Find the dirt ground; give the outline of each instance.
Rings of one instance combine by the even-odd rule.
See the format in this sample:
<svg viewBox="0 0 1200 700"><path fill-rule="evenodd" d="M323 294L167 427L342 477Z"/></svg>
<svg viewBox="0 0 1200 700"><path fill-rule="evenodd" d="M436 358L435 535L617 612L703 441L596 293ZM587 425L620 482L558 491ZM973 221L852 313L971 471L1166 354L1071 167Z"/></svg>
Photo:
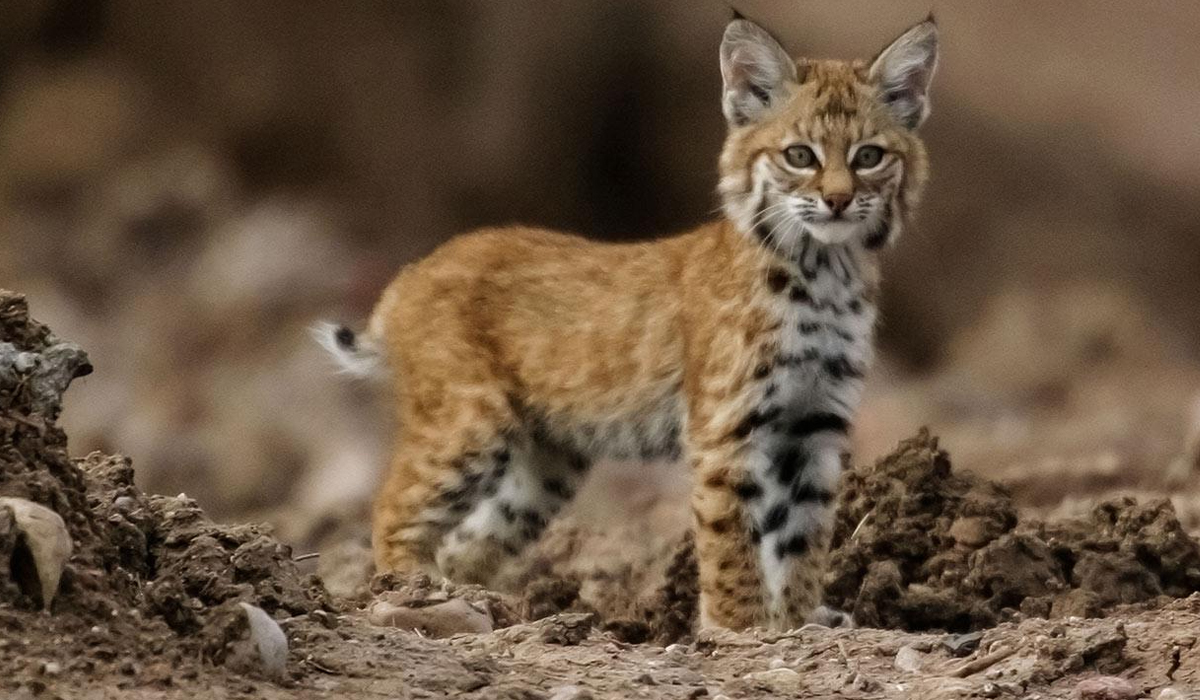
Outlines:
<svg viewBox="0 0 1200 700"><path fill-rule="evenodd" d="M785 633L694 632L695 575L678 474L661 465L663 488L630 491L630 482L646 486L642 468L616 465L604 471L539 544L501 576L497 591L432 581L427 576L371 576L363 513L345 513L320 525L306 540L322 542L314 558L279 541L267 525L215 525L189 497L145 495L134 484L130 460L97 453L72 461L57 420L67 384L92 370L83 351L31 319L22 296L0 291L0 496L44 505L60 515L73 546L49 611L43 610L41 538L9 505L0 505L0 564L9 574L0 586L0 689L13 698L446 697L546 699L835 697L854 698L1177 698L1200 686L1200 546L1167 498L1103 498L1084 511L1037 519L1003 486L953 468L950 455L924 429L874 464L849 469L839 496L828 602L854 615L858 629L810 626Z"/></svg>

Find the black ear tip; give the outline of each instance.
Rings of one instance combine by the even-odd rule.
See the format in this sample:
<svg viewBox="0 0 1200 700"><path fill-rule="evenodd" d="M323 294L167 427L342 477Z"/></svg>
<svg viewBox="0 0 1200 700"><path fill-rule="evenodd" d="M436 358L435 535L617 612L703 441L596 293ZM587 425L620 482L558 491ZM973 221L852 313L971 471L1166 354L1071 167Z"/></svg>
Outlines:
<svg viewBox="0 0 1200 700"><path fill-rule="evenodd" d="M924 22L937 26L937 22L933 10L931 9L928 14Z"/></svg>
<svg viewBox="0 0 1200 700"><path fill-rule="evenodd" d="M747 18L736 8L730 3L729 7L732 17L731 15L730 21L743 20Z"/></svg>

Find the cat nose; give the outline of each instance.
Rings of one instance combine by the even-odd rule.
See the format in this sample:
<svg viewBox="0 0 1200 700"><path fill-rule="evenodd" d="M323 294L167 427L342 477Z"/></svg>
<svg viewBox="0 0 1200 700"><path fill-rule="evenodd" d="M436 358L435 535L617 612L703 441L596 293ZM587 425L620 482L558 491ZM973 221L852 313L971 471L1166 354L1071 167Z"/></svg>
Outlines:
<svg viewBox="0 0 1200 700"><path fill-rule="evenodd" d="M841 214L848 206L852 199L852 195L848 193L834 193L823 196L824 201L835 216Z"/></svg>

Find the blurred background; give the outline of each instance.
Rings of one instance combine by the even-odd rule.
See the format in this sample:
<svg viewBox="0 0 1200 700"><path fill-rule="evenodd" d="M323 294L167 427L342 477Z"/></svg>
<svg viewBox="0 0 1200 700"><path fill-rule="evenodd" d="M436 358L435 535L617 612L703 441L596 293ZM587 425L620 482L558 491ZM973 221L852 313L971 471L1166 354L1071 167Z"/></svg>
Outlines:
<svg viewBox="0 0 1200 700"><path fill-rule="evenodd" d="M370 388L341 381L306 333L322 317L361 323L380 289L399 267L465 228L516 221L558 227L606 240L655 238L707 220L715 209L716 158L723 136L716 49L731 9L725 2L439 0L365 1L2 0L0 30L0 285L28 293L36 316L89 350L98 372L73 387L65 420L76 455L99 449L132 455L144 489L195 496L216 518L267 518L296 541L317 541L345 520L360 521L388 440L387 412ZM921 425L931 425L961 467L1004 480L1032 512L1078 508L1114 490L1170 495L1195 530L1200 446L1200 136L1199 7L1187 3L1061 2L1005 1L937 6L944 47L926 133L934 174L917 226L886 254L882 353L856 435L858 461L872 460ZM868 57L929 11L929 2L739 2L737 9L768 27L797 55ZM578 507L609 512L605 494L624 493L620 505L680 503L687 477L667 465L652 473L612 464Z"/></svg>

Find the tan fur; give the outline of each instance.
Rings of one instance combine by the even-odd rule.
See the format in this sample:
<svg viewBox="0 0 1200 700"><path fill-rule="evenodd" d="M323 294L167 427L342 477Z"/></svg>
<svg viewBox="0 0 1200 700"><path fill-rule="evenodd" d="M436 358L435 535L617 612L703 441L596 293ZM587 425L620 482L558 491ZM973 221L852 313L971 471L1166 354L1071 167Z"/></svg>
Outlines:
<svg viewBox="0 0 1200 700"><path fill-rule="evenodd" d="M444 553L448 534L465 515L449 516L438 499L457 498L482 477L472 464L506 464L510 447L536 462L570 457L575 447L544 436L572 434L576 426L605 426L668 410L681 411L681 450L694 475L693 506L705 625L796 627L820 600L820 577L829 533L822 531L788 571L781 603L769 604L752 536L755 526L736 487L748 477L752 452L746 423L763 400L762 380L784 353L786 305L805 295L806 274L791 251L767 245L738 221L725 218L687 233L647 244L601 244L550 231L520 227L490 229L459 237L401 272L384 293L371 319L369 335L384 348L394 382L397 436L391 468L374 507L375 562L380 570L424 569L461 579L485 581L506 554L498 538L486 538ZM801 61L787 101L758 122L733 126L720 158L721 192L729 211L753 188L753 164L765 152L774 178L800 190L831 194L891 190L897 225L913 210L928 166L921 140L890 118L863 62ZM781 149L798 138L821 144L829 157L809 178L789 174ZM895 163L871 177L858 176L847 164L846 149L866 138L885 147ZM873 253L851 246L862 277L857 299L872 315L879 277Z"/></svg>

